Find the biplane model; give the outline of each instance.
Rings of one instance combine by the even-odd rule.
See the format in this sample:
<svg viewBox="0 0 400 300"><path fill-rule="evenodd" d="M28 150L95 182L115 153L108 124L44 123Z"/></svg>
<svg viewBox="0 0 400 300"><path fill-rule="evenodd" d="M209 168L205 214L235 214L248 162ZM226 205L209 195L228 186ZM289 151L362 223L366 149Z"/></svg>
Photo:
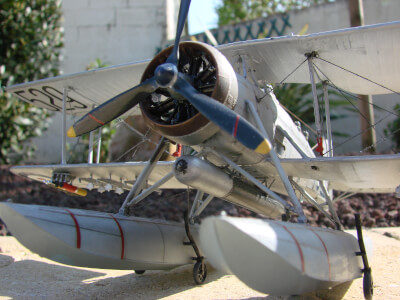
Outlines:
<svg viewBox="0 0 400 300"><path fill-rule="evenodd" d="M234 274L253 289L276 295L297 295L351 281L364 275L364 294L367 299L372 298L372 277L358 221L358 239L344 232L333 205L332 189L342 192L339 199L355 192L394 193L399 184L400 160L398 155L334 157L331 150L332 142L329 113L329 99L325 97L327 133L322 130L319 102L316 93L316 82L328 82L348 92L363 94L382 94L400 91L400 61L397 57L400 46L400 22L389 23L308 35L273 38L234 43L214 47L198 42L179 42L190 5L190 0L182 0L174 45L162 51L151 60L15 85L6 89L26 102L64 113L63 150L66 136L77 137L100 128L109 122L138 108L147 125L162 136L150 159L144 162L66 164L64 151L61 164L37 166L14 166L13 172L83 196L90 190L106 186L109 191L130 190L118 213L112 214L81 210L4 202L0 206L0 216L21 243L40 255L65 264L97 268L132 269L139 273L149 270L166 270L194 262L194 278L197 283L203 283L207 274L204 258L223 272ZM300 126L294 122L275 97L270 83L283 82L310 83L313 88L315 117L317 133L317 152L313 150ZM158 189L185 189L189 187L198 191L184 224L130 216L136 205ZM246 219L223 216L206 218L199 226L194 221L215 196L265 216L270 219ZM302 201L310 203L331 221L335 229L310 227L301 205ZM183 154L174 161L159 161L169 142L183 145ZM66 113L81 116L68 131L65 125ZM296 223L286 222L293 215L298 217Z"/></svg>

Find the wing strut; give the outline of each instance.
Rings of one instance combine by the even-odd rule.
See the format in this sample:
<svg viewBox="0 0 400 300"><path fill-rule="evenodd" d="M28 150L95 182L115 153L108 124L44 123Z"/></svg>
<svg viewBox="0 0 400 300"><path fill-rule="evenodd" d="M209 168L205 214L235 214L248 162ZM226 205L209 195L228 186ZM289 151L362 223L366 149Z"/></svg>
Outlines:
<svg viewBox="0 0 400 300"><path fill-rule="evenodd" d="M214 196L210 194L203 201L204 194L205 193L199 190L198 190L195 198L193 202L189 216L189 222L194 225L194 218L200 215L201 213L207 206L212 200Z"/></svg>
<svg viewBox="0 0 400 300"><path fill-rule="evenodd" d="M309 157L294 141L290 135L289 135L287 131L282 128L281 126L277 125L276 127L284 136L291 144L301 156L304 159Z"/></svg>
<svg viewBox="0 0 400 300"><path fill-rule="evenodd" d="M96 163L99 164L100 162L101 147L102 137L102 130L101 126L98 130L97 143L97 150Z"/></svg>
<svg viewBox="0 0 400 300"><path fill-rule="evenodd" d="M330 114L330 106L328 94L328 85L327 81L323 81L324 102L325 104L325 116L326 122L327 138L328 144L327 157L333 157L333 143L332 132Z"/></svg>
<svg viewBox="0 0 400 300"><path fill-rule="evenodd" d="M227 157L222 154L219 153L212 149L210 149L210 152L216 155L223 160L230 166L233 168L250 181L260 189L270 196L278 202L282 204L288 211L295 212L297 213L297 210L294 210L292 206L291 206L282 198L277 194L264 185L258 180L245 170L231 160ZM299 213L299 217L302 214L305 218L304 214L301 209L301 213L300 215ZM300 221L300 217L299 218Z"/></svg>
<svg viewBox="0 0 400 300"><path fill-rule="evenodd" d="M287 191L293 205L298 216L298 223L306 223L306 218L299 200L296 195L292 186L287 176L273 147L271 147L269 154L276 169ZM255 121L258 128L263 135L265 139L269 140L268 135L253 104L248 100L244 101L249 109L249 110Z"/></svg>
<svg viewBox="0 0 400 300"><path fill-rule="evenodd" d="M138 203L143 200L152 193L159 188L174 176L174 172L172 171L171 171L159 180L153 184L153 185L146 189L142 190L142 192L136 196L131 200L127 203L126 207L130 207Z"/></svg>
<svg viewBox="0 0 400 300"><path fill-rule="evenodd" d="M62 139L61 158L61 164L66 164L66 104L68 97L68 92L69 88L63 88L62 103L63 101L62 110L63 117L62 130Z"/></svg>
<svg viewBox="0 0 400 300"><path fill-rule="evenodd" d="M168 144L165 137L162 137L159 142L157 146L149 160L146 166L142 171L135 182L123 203L118 213L124 214L128 213L129 206L137 203L138 201L133 202L133 200L142 190L147 179L161 157ZM157 188L153 188L152 192L153 191ZM168 174L164 177L166 177L170 174ZM172 177L168 178L169 179Z"/></svg>
<svg viewBox="0 0 400 300"><path fill-rule="evenodd" d="M312 63L313 58L317 56L317 52L314 52L306 54L309 69L311 86L312 86L313 102L314 110L315 122L317 134L317 144L316 152L319 152L322 157L323 155L323 150L324 152L323 146L322 129L321 122L320 111L317 92L316 87L314 70L313 65L313 61Z"/></svg>
<svg viewBox="0 0 400 300"><path fill-rule="evenodd" d="M93 162L93 145L94 135L94 131L91 131L89 134L89 141L88 158L88 164L92 164Z"/></svg>
<svg viewBox="0 0 400 300"><path fill-rule="evenodd" d="M319 182L319 183L324 195L328 205L330 213L335 221L336 226L338 230L344 230L342 225L341 224L335 209L333 206L332 200L324 183L321 179Z"/></svg>
<svg viewBox="0 0 400 300"><path fill-rule="evenodd" d="M303 199L304 199L310 204L316 207L321 213L325 215L332 224L336 226L335 222L332 217L328 213L322 206L322 205L326 205L327 203L320 204L312 198L312 196L306 191L294 180L293 181L293 177L289 177L289 179L292 185L303 195Z"/></svg>
<svg viewBox="0 0 400 300"><path fill-rule="evenodd" d="M338 230L343 230L343 226L342 226L335 210L333 206L332 201L329 195L323 182L319 180L319 183L324 194L326 201L326 202L321 205L316 201L315 201L310 194L306 191L295 181L294 181L292 177L288 177L290 181L296 189L302 194L304 198L308 203L312 205L327 217L330 222L334 225L335 225ZM324 205L328 205L329 210L330 214L321 206Z"/></svg>

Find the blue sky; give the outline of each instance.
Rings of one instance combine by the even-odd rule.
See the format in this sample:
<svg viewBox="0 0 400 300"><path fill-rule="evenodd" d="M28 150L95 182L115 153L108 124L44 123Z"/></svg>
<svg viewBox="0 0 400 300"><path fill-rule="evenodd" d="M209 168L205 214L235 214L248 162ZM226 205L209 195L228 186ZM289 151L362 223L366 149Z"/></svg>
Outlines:
<svg viewBox="0 0 400 300"><path fill-rule="evenodd" d="M215 28L217 25L218 18L216 13L214 7L220 3L220 0L192 0L189 12L188 20L189 24L189 34L195 34L200 32L204 32L205 27L208 29Z"/></svg>

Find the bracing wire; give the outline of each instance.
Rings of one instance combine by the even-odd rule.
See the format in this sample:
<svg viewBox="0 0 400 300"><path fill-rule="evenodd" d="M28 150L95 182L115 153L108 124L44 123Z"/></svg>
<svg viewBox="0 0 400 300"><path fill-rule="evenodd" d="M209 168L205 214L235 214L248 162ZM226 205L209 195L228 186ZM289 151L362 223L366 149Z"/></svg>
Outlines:
<svg viewBox="0 0 400 300"><path fill-rule="evenodd" d="M291 72L283 79L278 83L278 86L282 85L286 80L300 68L308 59L307 57L303 62L302 62Z"/></svg>
<svg viewBox="0 0 400 300"><path fill-rule="evenodd" d="M360 115L371 125L367 117L363 114L362 113L356 105L352 102L350 100L347 96L343 94L341 89L336 86L329 78L317 65L313 64L313 65L327 80L344 98L348 101L350 105L352 105L355 110L357 110Z"/></svg>
<svg viewBox="0 0 400 300"><path fill-rule="evenodd" d="M302 119L292 112L281 103L280 102L280 106L293 117L302 123L308 129L315 135L317 135L317 133L315 129L314 129L305 122ZM307 58L303 61L294 69L276 85L281 86L282 86L286 80L300 68L307 60Z"/></svg>
<svg viewBox="0 0 400 300"><path fill-rule="evenodd" d="M398 128L398 129L390 133L388 136L380 138L380 139L373 144L369 146L364 148L362 151L363 152L370 149L371 148L375 148L378 144L383 142L387 140L392 136L396 134L396 133L400 131L400 128ZM396 152L396 150L392 148L392 151L395 152Z"/></svg>
<svg viewBox="0 0 400 300"><path fill-rule="evenodd" d="M328 81L330 87L331 87L338 91L349 103L368 123L369 127L363 131L347 139L343 142L339 144L334 146L335 149L339 147L353 139L361 135L365 132L373 128L391 115L395 116L400 117L399 115L380 106L373 103L369 103L375 108L377 108L388 113L386 116L373 124L370 123L368 119L359 109L352 101L349 97L354 98L357 97L353 94L343 90L337 87L329 78L317 65L313 63L313 66L320 81ZM345 68L318 56L316 58L321 60L329 64L365 80L383 88L395 94L400 95L400 93L393 90L383 85ZM304 125L315 135L315 130L307 124L297 116L282 105L281 105L285 110ZM303 61L281 81L277 84L280 86L294 73L307 61L307 58ZM380 139L374 143L375 144L365 148L360 152L365 151L374 146L386 140L389 137L384 137L380 136ZM322 74L327 80L322 80L318 74ZM393 135L400 130L400 128L394 132L392 132L389 136ZM367 100L357 98L358 100L363 101L369 101Z"/></svg>
<svg viewBox="0 0 400 300"><path fill-rule="evenodd" d="M351 71L334 63L322 58L318 56L316 58L321 60L336 67L352 74L365 80L383 88L389 91L398 95L400 95L400 93L393 90L383 85L365 77L361 75Z"/></svg>
<svg viewBox="0 0 400 300"><path fill-rule="evenodd" d="M357 137L361 135L365 132L375 127L384 120L389 117L390 114L395 116L400 117L399 115L382 107L372 103L368 103L373 105L373 107L380 109L389 113L386 116L374 124L371 124L369 121L354 104L347 96L352 96L350 97L356 98L354 94L344 91L336 86L329 78L317 65L313 64L313 65L326 79L330 83L329 85L335 89L349 102L368 123L370 126L361 132L351 137L338 145L334 147L336 149L344 144ZM400 93L396 92L389 88L383 85L373 81L367 78L338 65L321 58L317 56L317 58L334 66L350 73L356 76L368 81L400 96ZM374 144L364 148L361 152L363 152L369 149L374 147L378 144L388 139L387 138L380 136L380 139L374 143ZM400 129L391 133L390 136L396 133ZM357 98L359 100L364 101L366 100Z"/></svg>
<svg viewBox="0 0 400 300"><path fill-rule="evenodd" d="M359 100L365 102L366 102L366 100L357 98L354 94L340 89L334 85L332 84L330 84L331 87L334 88L339 91L342 95L346 94L347 95L355 100ZM373 106L373 107L386 112L389 114L400 118L400 115L396 113L378 105L376 105L378 104L367 102Z"/></svg>

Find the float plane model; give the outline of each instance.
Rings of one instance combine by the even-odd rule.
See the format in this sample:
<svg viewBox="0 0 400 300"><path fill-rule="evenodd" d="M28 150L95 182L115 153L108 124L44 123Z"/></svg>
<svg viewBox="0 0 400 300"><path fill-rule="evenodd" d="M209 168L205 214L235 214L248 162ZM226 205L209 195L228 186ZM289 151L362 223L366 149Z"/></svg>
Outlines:
<svg viewBox="0 0 400 300"><path fill-rule="evenodd" d="M182 0L174 45L162 51L151 60L67 75L11 86L6 90L25 101L63 114L62 159L60 164L50 165L16 166L11 169L14 173L55 186L69 192L84 195L92 189L106 188L119 193L129 191L119 211L114 214L46 206L0 203L0 216L14 236L24 245L40 255L65 264L95 268L132 269L139 273L149 270L167 270L194 262L194 280L203 284L207 274L205 259L220 270L235 275L250 287L271 295L296 295L332 287L364 276L364 296L371 300L373 291L372 275L363 241L360 222L357 218L358 238L344 232L332 202L354 193L393 193L399 185L400 155L333 156L328 93L324 93L325 116L323 117L316 90L316 83L330 83L347 92L358 94L385 94L400 91L400 60L397 53L400 48L400 22L373 25L302 36L291 36L238 42L215 47L199 42L179 42L191 1ZM115 119L139 111L148 127L163 136L148 161L134 162L66 164L65 156L66 136L77 137L98 129ZM184 224L130 216L136 205L158 189L188 189L198 190ZM299 123L294 122L275 96L271 84L289 82L312 84L317 147L313 149ZM248 219L223 216L206 218L200 225L194 222L214 196L262 215L268 219ZM310 227L301 205L303 201L311 204L331 221L334 229ZM182 145L182 154L173 161L160 161L169 143ZM67 131L66 114L81 116ZM321 118L325 118L326 130L322 128ZM341 192L335 199L331 190ZM287 222L294 215L297 222Z"/></svg>

